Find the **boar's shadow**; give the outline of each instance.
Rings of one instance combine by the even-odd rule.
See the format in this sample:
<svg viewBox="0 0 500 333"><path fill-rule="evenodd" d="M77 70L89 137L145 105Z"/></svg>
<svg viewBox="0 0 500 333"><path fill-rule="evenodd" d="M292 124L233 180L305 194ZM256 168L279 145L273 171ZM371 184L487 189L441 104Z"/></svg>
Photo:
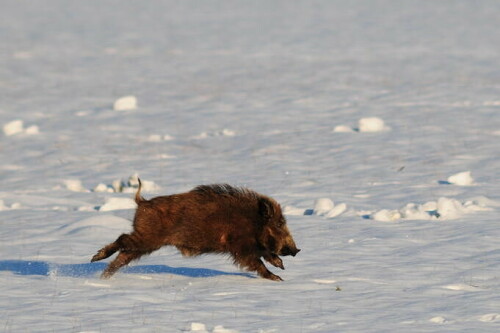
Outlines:
<svg viewBox="0 0 500 333"><path fill-rule="evenodd" d="M92 277L103 270L106 266L106 263L61 264L52 263L44 261L5 260L0 261L0 271L9 271L17 275L34 276L46 276L50 275L72 277ZM178 267L173 267L165 265L139 265L124 268L122 272L132 274L171 274L189 277L197 278L221 276L242 276L250 278L256 278L248 273L233 273L210 269L202 268Z"/></svg>

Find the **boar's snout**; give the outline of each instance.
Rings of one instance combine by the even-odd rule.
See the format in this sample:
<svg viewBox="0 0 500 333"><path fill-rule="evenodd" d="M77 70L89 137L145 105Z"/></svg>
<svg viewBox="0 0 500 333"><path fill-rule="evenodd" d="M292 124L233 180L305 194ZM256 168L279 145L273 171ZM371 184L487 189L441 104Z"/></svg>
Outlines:
<svg viewBox="0 0 500 333"><path fill-rule="evenodd" d="M281 256L289 256L287 255L295 256L301 250L295 247L286 246L284 247L283 247L280 253Z"/></svg>

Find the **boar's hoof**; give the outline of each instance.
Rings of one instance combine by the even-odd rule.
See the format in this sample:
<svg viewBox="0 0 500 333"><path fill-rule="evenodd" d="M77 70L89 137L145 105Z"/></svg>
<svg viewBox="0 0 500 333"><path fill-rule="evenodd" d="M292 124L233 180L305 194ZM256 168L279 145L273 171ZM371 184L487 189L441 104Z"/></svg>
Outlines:
<svg viewBox="0 0 500 333"><path fill-rule="evenodd" d="M263 258L274 266L282 269L283 270L285 269L282 260L277 255L273 254L266 256Z"/></svg>
<svg viewBox="0 0 500 333"><path fill-rule="evenodd" d="M271 275L265 278L275 281L283 281L283 279L279 276L271 273Z"/></svg>
<svg viewBox="0 0 500 333"><path fill-rule="evenodd" d="M276 281L283 281L283 279L279 276L274 274L269 271L266 272L262 274L261 275L260 273L261 277L271 280Z"/></svg>

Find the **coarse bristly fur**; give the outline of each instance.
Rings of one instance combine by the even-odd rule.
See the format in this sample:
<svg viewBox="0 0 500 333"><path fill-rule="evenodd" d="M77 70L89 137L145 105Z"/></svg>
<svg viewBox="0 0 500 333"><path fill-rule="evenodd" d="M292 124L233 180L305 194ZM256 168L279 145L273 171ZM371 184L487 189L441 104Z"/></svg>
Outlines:
<svg viewBox="0 0 500 333"><path fill-rule="evenodd" d="M134 198L138 205L133 222L133 231L129 234L123 234L115 241L104 247L92 258L92 262L107 258L119 251L118 256L108 265L101 277L109 278L119 269L128 263L167 245L175 246L184 256L194 256L206 253L226 253L231 255L235 264L247 270L257 272L261 277L279 281L283 279L268 270L260 258L284 270L283 262L279 256L296 255L300 250L296 246L287 226L279 204L273 199L248 189L224 184L201 185L185 193L156 197L146 201L140 194L142 185L139 179L139 187Z"/></svg>

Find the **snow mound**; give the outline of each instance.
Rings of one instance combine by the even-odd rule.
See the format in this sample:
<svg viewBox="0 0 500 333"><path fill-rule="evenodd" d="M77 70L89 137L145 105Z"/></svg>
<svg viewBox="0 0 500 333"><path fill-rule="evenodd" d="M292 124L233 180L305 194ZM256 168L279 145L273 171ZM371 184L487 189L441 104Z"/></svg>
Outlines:
<svg viewBox="0 0 500 333"><path fill-rule="evenodd" d="M192 137L192 139L205 139L213 137L232 137L236 136L236 132L232 130L228 129L223 129L223 130L211 132L203 132L198 135Z"/></svg>
<svg viewBox="0 0 500 333"><path fill-rule="evenodd" d="M443 317L441 316L437 316L435 317L434 317L429 320L431 323L440 324L444 324L448 321Z"/></svg>
<svg viewBox="0 0 500 333"><path fill-rule="evenodd" d="M18 134L34 135L39 134L39 130L38 126L34 125L31 126L25 129L24 126L24 122L21 120L13 120L3 126L3 129L5 136L10 136Z"/></svg>
<svg viewBox="0 0 500 333"><path fill-rule="evenodd" d="M478 287L467 284L459 283L461 284L457 284L447 285L443 287L444 289L456 291L479 291L483 290L479 288Z"/></svg>
<svg viewBox="0 0 500 333"><path fill-rule="evenodd" d="M113 106L113 110L118 111L124 111L135 110L137 107L137 98L134 96L129 95L131 96L125 96L118 99L114 102Z"/></svg>
<svg viewBox="0 0 500 333"><path fill-rule="evenodd" d="M199 333L208 333L211 331L208 331L205 324L202 323L192 322L188 331L188 332ZM238 333L238 330L228 329L221 325L217 325L213 328L212 333Z"/></svg>
<svg viewBox="0 0 500 333"><path fill-rule="evenodd" d="M68 179L63 181L67 189L74 192L87 192L87 191L83 186L81 181L76 179Z"/></svg>
<svg viewBox="0 0 500 333"><path fill-rule="evenodd" d="M284 215L297 216L306 215L306 209L294 207L295 206L293 206L288 205L283 208L283 213Z"/></svg>
<svg viewBox="0 0 500 333"><path fill-rule="evenodd" d="M333 210L334 205L333 201L328 198L320 198L315 201L313 210L314 214L319 215L324 215L330 211L332 208Z"/></svg>
<svg viewBox="0 0 500 333"><path fill-rule="evenodd" d="M500 313L489 313L491 314L486 314L481 316L478 320L482 322L496 322L500 321Z"/></svg>
<svg viewBox="0 0 500 333"><path fill-rule="evenodd" d="M137 205L133 199L129 198L117 198L113 197L107 199L104 205L99 207L98 210L101 211L112 211L117 210L132 209L136 209Z"/></svg>
<svg viewBox="0 0 500 333"><path fill-rule="evenodd" d="M10 210L22 208L21 204L16 202L9 206L5 204L6 203L2 200L0 200L0 211Z"/></svg>
<svg viewBox="0 0 500 333"><path fill-rule="evenodd" d="M471 175L471 171L465 171L453 175L447 178L448 183L460 186L469 186L474 185L474 180Z"/></svg>
<svg viewBox="0 0 500 333"><path fill-rule="evenodd" d="M348 126L344 125L337 125L333 130L333 132L340 133L351 133L356 131L352 128Z"/></svg>
<svg viewBox="0 0 500 333"><path fill-rule="evenodd" d="M314 201L314 205L312 209L308 209L300 208L288 205L284 207L283 212L284 215L296 216L305 215L313 215L323 216L327 218L334 218L344 213L347 209L347 204L343 203L336 205L334 203L331 199L327 198L320 198Z"/></svg>
<svg viewBox="0 0 500 333"><path fill-rule="evenodd" d="M147 139L148 142L155 142L170 141L174 140L174 137L167 134L165 135L155 134L151 134Z"/></svg>
<svg viewBox="0 0 500 333"><path fill-rule="evenodd" d="M354 128L346 125L338 125L334 127L333 132L338 133L349 133L358 132L371 133L389 131L390 127L386 126L384 121L380 118L376 117L365 117L367 118L362 118L358 120L358 127Z"/></svg>
<svg viewBox="0 0 500 333"><path fill-rule="evenodd" d="M208 332L205 325L201 323L199 323L193 322L192 324L191 322L190 332Z"/></svg>
<svg viewBox="0 0 500 333"><path fill-rule="evenodd" d="M335 206L333 201L328 198L321 198L316 200L313 209L313 213L320 216L324 216L328 218L333 218L338 216L345 212L348 206L344 203L338 204L340 205Z"/></svg>
<svg viewBox="0 0 500 333"><path fill-rule="evenodd" d="M380 132L389 130L390 128L386 126L383 120L377 117L370 117L368 118L361 118L358 122L358 128L359 132Z"/></svg>
<svg viewBox="0 0 500 333"><path fill-rule="evenodd" d="M137 190L139 185L138 180L139 177L137 173L135 173L128 178L128 180L118 179L114 180L111 184L107 185L103 183L100 183L94 187L93 191L96 192L119 193L135 193ZM152 181L144 180L141 179L142 185L142 192L157 192L161 189L157 184Z"/></svg>
<svg viewBox="0 0 500 333"><path fill-rule="evenodd" d="M491 210L490 206L494 206L493 201L484 197L480 197L462 202L452 198L441 197L437 201L433 201L420 205L411 202L398 210L382 209L370 215L370 218L382 222L389 222L401 220L430 220L434 219L447 220L451 220L459 218L463 215L479 211Z"/></svg>

